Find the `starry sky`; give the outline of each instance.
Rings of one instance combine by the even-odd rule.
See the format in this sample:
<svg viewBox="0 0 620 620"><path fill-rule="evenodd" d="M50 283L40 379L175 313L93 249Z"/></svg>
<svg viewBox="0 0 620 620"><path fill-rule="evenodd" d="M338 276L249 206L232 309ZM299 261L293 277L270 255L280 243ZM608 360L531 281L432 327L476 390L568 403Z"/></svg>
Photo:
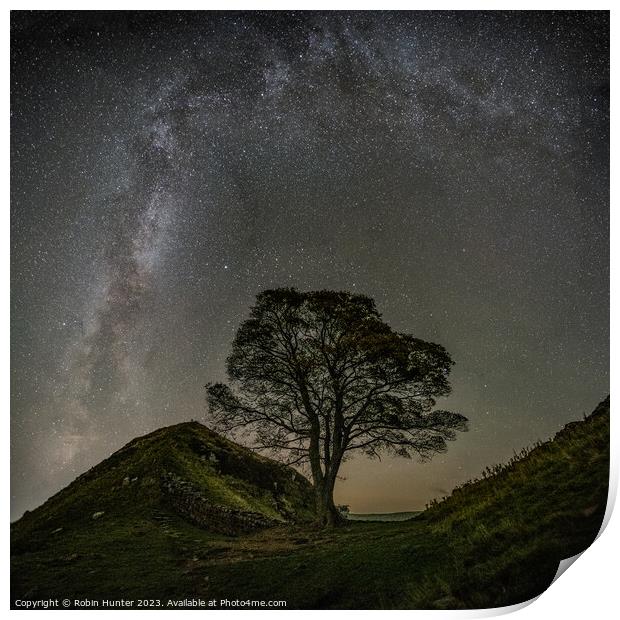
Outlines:
<svg viewBox="0 0 620 620"><path fill-rule="evenodd" d="M415 511L460 483L592 410L609 392L609 25L607 12L290 12L141 12L11 12L11 369L12 519L35 506L135 436L176 422L205 419L204 383L225 379L224 364L234 334L259 290L277 287L345 289L371 295L391 327L444 345L455 360L452 395L440 405L468 416L471 430L430 463L386 458L379 462L359 457L346 463L334 497L355 512Z"/></svg>

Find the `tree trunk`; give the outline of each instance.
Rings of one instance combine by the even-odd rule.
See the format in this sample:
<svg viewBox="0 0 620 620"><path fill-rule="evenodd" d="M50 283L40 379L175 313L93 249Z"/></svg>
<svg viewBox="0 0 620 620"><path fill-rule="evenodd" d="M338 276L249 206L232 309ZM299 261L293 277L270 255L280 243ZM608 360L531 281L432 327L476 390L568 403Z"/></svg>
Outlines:
<svg viewBox="0 0 620 620"><path fill-rule="evenodd" d="M326 477L322 481L315 485L315 495L317 519L317 524L322 527L334 527L342 525L347 521L337 509L333 500L333 492L335 480L331 480L331 477Z"/></svg>
<svg viewBox="0 0 620 620"><path fill-rule="evenodd" d="M309 449L309 454L314 487L316 511L316 520L318 527L332 527L343 524L346 520L336 508L333 499L333 493L337 472L341 462L342 454L332 454L332 461L325 464L324 468L321 467L321 457L319 451L320 439L320 427L316 420L312 427Z"/></svg>

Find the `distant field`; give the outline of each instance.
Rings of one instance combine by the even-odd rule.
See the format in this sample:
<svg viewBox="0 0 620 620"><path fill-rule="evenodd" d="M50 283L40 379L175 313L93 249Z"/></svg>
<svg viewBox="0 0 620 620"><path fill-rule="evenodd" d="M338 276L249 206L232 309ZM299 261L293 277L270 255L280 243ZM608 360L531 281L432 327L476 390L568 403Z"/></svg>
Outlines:
<svg viewBox="0 0 620 620"><path fill-rule="evenodd" d="M370 514L359 514L349 513L347 516L348 519L354 521L364 521L383 522L404 521L412 518L419 514L422 511L415 511L411 512L378 513Z"/></svg>

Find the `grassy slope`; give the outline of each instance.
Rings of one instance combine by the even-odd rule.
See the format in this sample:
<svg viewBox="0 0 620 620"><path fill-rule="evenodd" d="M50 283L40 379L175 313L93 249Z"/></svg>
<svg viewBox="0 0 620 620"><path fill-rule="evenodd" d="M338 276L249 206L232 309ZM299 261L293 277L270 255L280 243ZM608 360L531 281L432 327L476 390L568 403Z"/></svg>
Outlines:
<svg viewBox="0 0 620 620"><path fill-rule="evenodd" d="M40 549L82 531L87 536L93 534L97 536L114 524L128 519L132 522L150 521L153 516L169 513L171 508L159 488L162 474L170 472L191 483L214 504L255 512L283 522L292 517L302 520L312 518L313 497L311 487L306 479L293 470L229 441L196 422L190 422L160 429L148 435L133 440L110 457L81 476L34 511L25 514L12 528L12 551ZM93 520L93 513L104 512L100 519ZM59 527L63 531L52 534Z"/></svg>
<svg viewBox="0 0 620 620"><path fill-rule="evenodd" d="M533 449L516 456L506 465L487 470L483 479L456 489L448 499L429 508L422 517L434 532L449 542L457 559L457 570L446 589L448 595L471 606L485 607L499 600L504 604L516 603L538 595L554 577L560 560L575 555L589 546L598 532L606 509L609 472L609 397L584 421L570 424L551 441L540 444Z"/></svg>
<svg viewBox="0 0 620 620"><path fill-rule="evenodd" d="M468 485L412 521L388 523L356 522L341 530L324 532L301 526L285 526L238 538L215 535L199 529L171 514L157 522L144 510L112 511L107 520L88 521L68 535L45 533L34 543L25 544L24 532L36 533L36 528L17 527L14 533L12 596L60 597L69 596L147 598L177 597L287 599L289 608L368 608L491 607L523 601L543 591L554 576L559 560L584 550L597 534L605 508L608 474L609 414L608 401L586 420L576 424L490 478Z"/></svg>

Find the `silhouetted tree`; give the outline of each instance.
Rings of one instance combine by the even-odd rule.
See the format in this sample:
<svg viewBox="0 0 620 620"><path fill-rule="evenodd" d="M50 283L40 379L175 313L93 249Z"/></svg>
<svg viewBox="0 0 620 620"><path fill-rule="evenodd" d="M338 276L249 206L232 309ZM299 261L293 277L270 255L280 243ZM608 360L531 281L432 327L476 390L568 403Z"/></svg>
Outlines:
<svg viewBox="0 0 620 620"><path fill-rule="evenodd" d="M341 464L352 451L362 451L371 456L378 456L383 450L406 458L415 453L425 459L446 449L446 441L455 439L456 431L466 431L467 418L457 413L433 409L436 398L450 393L448 377L453 362L443 347L392 330L381 318L372 299L361 295L332 291L300 292L295 289L278 289L260 292L248 318L239 328L226 364L231 386L220 383L206 385L210 419L217 429L230 435L241 429L254 432L258 448L286 455L288 464L308 463L314 483L318 521L324 525L334 525L342 518L334 504L333 489Z"/></svg>

